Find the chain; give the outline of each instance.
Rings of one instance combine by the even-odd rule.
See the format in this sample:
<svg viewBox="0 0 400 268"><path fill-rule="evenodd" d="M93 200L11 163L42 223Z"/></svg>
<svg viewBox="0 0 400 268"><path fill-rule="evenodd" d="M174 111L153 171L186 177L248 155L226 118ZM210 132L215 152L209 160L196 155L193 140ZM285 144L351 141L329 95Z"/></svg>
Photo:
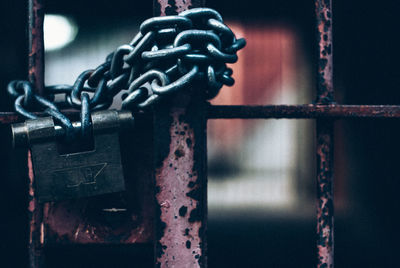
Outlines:
<svg viewBox="0 0 400 268"><path fill-rule="evenodd" d="M244 47L246 43L244 39L237 39L231 29L223 23L223 19L217 11L207 8L195 8L183 12L175 16L156 17L145 20L140 27L140 31L129 44L124 44L107 56L105 62L94 69L85 71L80 74L73 85L64 85L46 86L44 96L39 96L34 92L32 84L27 81L16 80L9 83L7 91L15 100L14 105L16 112L30 119L36 119L37 115L30 111L41 110L54 118L65 130L67 140L74 139L78 134L86 137L91 130L90 115L91 111L106 109L112 105L114 97L122 90L122 109L128 109L134 111L146 110L164 98L188 88L194 81L204 84L206 99L212 99L217 95L223 85L233 86L232 70L225 65L228 63L235 63L238 59L236 52ZM60 110L71 109L80 110L81 124L79 131ZM55 101L57 95L64 95L63 101Z"/></svg>

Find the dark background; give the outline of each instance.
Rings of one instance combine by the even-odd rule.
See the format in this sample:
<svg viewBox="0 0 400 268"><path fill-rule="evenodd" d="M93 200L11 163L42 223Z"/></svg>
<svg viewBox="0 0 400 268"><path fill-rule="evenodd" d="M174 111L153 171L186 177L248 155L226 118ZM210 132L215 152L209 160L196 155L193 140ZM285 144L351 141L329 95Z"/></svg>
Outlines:
<svg viewBox="0 0 400 268"><path fill-rule="evenodd" d="M345 174L352 209L336 218L335 257L336 267L398 267L397 255L399 240L399 207L398 194L400 183L398 172L399 136L399 122L395 120L362 120L338 121L336 125L336 153L336 173L340 176ZM371 1L353 0L349 1L334 1L334 67L337 102L347 104L400 104L398 39L399 27L398 12L399 4L395 1ZM239 217L234 220L212 219L209 223L209 267L312 267L315 263L315 218L296 219L284 218L257 218ZM3 138L0 160L1 177L0 190L0 267L27 267L26 181L23 176L25 163L15 161L9 147L9 142ZM315 33L313 1L284 0L278 1L241 1L216 0L208 2L208 6L219 10L225 17L244 22L253 21L281 21L296 25L301 35L310 60L315 63ZM26 1L10 1L2 0L0 23L0 105L3 111L11 111L11 105L5 94L5 85L12 79L22 79L26 78L27 48L26 28ZM50 267L149 267L152 262L152 246L138 247L85 247L77 248L67 247L52 249L48 252ZM151 17L152 13L152 1L105 0L89 1L70 0L66 1L48 1L46 12L70 14L83 26L96 18L101 18L104 24L113 19L128 19L133 16ZM1 133L7 133L3 127Z"/></svg>

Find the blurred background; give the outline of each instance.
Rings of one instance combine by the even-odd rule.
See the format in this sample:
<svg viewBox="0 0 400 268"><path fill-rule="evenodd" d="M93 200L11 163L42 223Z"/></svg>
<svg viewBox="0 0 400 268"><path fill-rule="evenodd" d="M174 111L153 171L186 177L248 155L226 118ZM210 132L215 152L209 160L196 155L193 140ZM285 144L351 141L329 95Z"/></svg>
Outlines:
<svg viewBox="0 0 400 268"><path fill-rule="evenodd" d="M315 265L316 198L315 193L315 126L313 120L210 120L208 124L209 197L209 267L310 267ZM398 191L400 184L398 164L400 126L397 120L362 120L337 120L335 127L335 259L336 267L396 267L399 236L397 214L399 210ZM232 66L236 83L233 88L224 88L212 104L242 104L251 105L312 103L314 99L316 66L316 45L314 17L314 1L277 0L263 1L245 1L209 0L206 5L218 10L239 37L245 37L249 45L239 53L239 62ZM334 1L334 62L336 101L345 104L400 104L399 80L400 76L397 33L400 25L397 16L398 4L394 1L377 2L355 0L351 1ZM104 61L106 55L122 44L129 42L136 33L141 22L152 15L152 1L104 0L45 1L46 84L71 84L82 71L96 66ZM13 162L8 149L0 153L2 176L0 191L0 232L0 259L1 267L27 267L27 236L25 202L26 197L25 184L20 174L24 172L24 163ZM27 59L26 16L26 1L2 1L3 14L0 18L0 106L3 111L12 111L12 106L5 93L6 84L13 79L25 79ZM90 251L90 256L84 256L75 248L63 248L50 251L53 261L76 259L81 265L88 257L91 262L84 267L127 267L137 262L137 267L146 267L152 260L152 246L138 250L96 248Z"/></svg>

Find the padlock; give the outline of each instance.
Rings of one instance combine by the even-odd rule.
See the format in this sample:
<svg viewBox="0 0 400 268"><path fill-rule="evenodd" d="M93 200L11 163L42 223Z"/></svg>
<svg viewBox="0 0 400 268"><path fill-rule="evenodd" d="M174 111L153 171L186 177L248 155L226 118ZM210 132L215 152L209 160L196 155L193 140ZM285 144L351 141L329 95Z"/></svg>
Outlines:
<svg viewBox="0 0 400 268"><path fill-rule="evenodd" d="M63 129L55 126L52 116L32 120L28 120L23 123L13 124L12 127L13 143L17 146L27 142L30 148L32 157L32 162L35 178L37 197L39 202L59 201L69 199L81 198L124 191L125 187L123 172L120 153L119 136L118 130L122 127L133 124L133 118L131 112L125 111L106 110L92 113L91 117L92 121L92 129L94 146L93 150L73 153L61 154L60 155L56 138Z"/></svg>

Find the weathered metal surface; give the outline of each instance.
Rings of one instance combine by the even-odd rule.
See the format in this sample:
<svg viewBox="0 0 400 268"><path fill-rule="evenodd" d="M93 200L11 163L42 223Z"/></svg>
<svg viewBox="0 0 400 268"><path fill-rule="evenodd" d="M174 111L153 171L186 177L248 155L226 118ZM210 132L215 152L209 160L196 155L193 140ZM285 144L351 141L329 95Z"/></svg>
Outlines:
<svg viewBox="0 0 400 268"><path fill-rule="evenodd" d="M39 204L35 195L35 190L34 185L35 185L31 153L29 150L27 159L28 163L29 191L28 201L29 201L28 209L29 227L29 239L28 243L29 259L29 268L36 268L43 267L44 261L44 255L43 248L44 244L43 237L43 224L42 219L43 211L43 207Z"/></svg>
<svg viewBox="0 0 400 268"><path fill-rule="evenodd" d="M28 0L28 30L29 42L28 46L29 50L28 75L29 81L35 86L34 90L39 93L43 93L44 85L44 46L43 31L44 13L42 0ZM39 204L36 196L35 181L32 164L32 158L30 150L28 156L29 184L29 204L28 208L29 226L30 226L28 247L29 251L29 266L32 268L36 268L43 267L44 263L44 249L43 224L42 220L43 214L43 206Z"/></svg>
<svg viewBox="0 0 400 268"><path fill-rule="evenodd" d="M260 119L281 118L290 119L313 118L400 118L400 106L396 105L345 105L331 104L327 105L313 104L308 104L306 105L278 105L256 106L228 106L220 105L216 106L212 105L207 108L207 118L210 119Z"/></svg>
<svg viewBox="0 0 400 268"><path fill-rule="evenodd" d="M44 9L43 0L30 0L28 4L29 9L28 14L28 21L29 29L28 27L29 45L29 64L28 68L29 76L29 80L34 86L36 92L42 95L44 88L44 46L43 31L44 13Z"/></svg>
<svg viewBox="0 0 400 268"><path fill-rule="evenodd" d="M151 117L145 117L136 117L135 126L142 131L123 131L120 136L121 142L121 155L126 187L126 192L122 193L83 199L46 204L44 211L44 241L46 245L61 244L119 244L152 243L154 230L153 224L154 216L154 185L152 180L153 174L153 138L148 134L152 132L152 126Z"/></svg>
<svg viewBox="0 0 400 268"><path fill-rule="evenodd" d="M204 96L191 96L183 94L174 99L174 103L162 105L156 109L154 119L155 134L156 198L156 216L155 267L206 267L206 229L207 207L206 144L206 122ZM191 7L198 7L203 5L202 1L159 0L154 3L154 15L172 15ZM194 92L202 92L200 90L194 90Z"/></svg>
<svg viewBox="0 0 400 268"><path fill-rule="evenodd" d="M169 114L165 112L165 116L156 115L155 124L164 128L159 130L155 138L156 148L156 198L160 214L156 228L157 242L156 246L157 262L160 267L205 267L205 257L206 243L205 238L206 210L206 173L205 169L206 147L205 135L206 125L206 120L201 110L205 108L198 105L186 103L193 106L190 110L186 107L178 108L172 108ZM170 123L169 127L166 123Z"/></svg>
<svg viewBox="0 0 400 268"><path fill-rule="evenodd" d="M125 187L122 170L118 132L124 121L133 122L132 116L130 112L118 112L114 110L108 110L104 111L98 111L91 114L91 120L93 128L93 147L82 149L78 152L73 152L59 153L59 142L56 141L56 130L53 118L49 117L45 117L33 120L28 120L22 123L12 125L13 139L14 143L23 139L29 140L34 167L36 182L36 195L40 203L46 202L80 198L124 191Z"/></svg>
<svg viewBox="0 0 400 268"><path fill-rule="evenodd" d="M317 213L317 237L318 260L317 267L333 267L334 232L334 215L333 192L333 122L330 120L317 120L317 196L318 200Z"/></svg>
<svg viewBox="0 0 400 268"><path fill-rule="evenodd" d="M333 54L332 31L332 4L331 0L315 0L316 7L316 11L317 27L318 32L317 36L319 52L318 65L318 74L319 72L318 81L319 85L317 89L317 103L321 103L325 104L333 102L334 98L333 77Z"/></svg>
<svg viewBox="0 0 400 268"><path fill-rule="evenodd" d="M28 161L30 184L29 195L30 199L29 206L30 234L29 245L30 267L34 268L43 267L44 263L43 248L48 245L61 244L70 244L111 243L116 244L151 243L154 239L153 221L154 217L154 204L153 200L154 188L152 180L153 159L152 138L148 133L152 133L152 125L151 118L138 118L135 125L143 131L137 132L125 132L121 134L121 152L127 190L124 194L105 195L100 197L53 203L48 203L41 205L37 202L34 184L34 177L30 152ZM29 28L30 43L29 70L29 79L35 86L35 90L41 94L43 87L44 68L43 47L43 3L39 0L30 0ZM0 123L20 122L24 119L14 113L0 113ZM79 114L67 113L71 117L76 118Z"/></svg>
<svg viewBox="0 0 400 268"><path fill-rule="evenodd" d="M176 15L176 14L191 8L199 7L203 7L205 4L205 0L153 0L154 10L154 12L153 12L155 16Z"/></svg>
<svg viewBox="0 0 400 268"><path fill-rule="evenodd" d="M347 118L400 118L400 105L349 105L331 104L327 105L311 104L307 104L305 105L273 105L259 106L225 105L211 105L206 107L207 113L206 115L208 119L267 119L280 118L285 119L330 118L344 119ZM23 121L23 117L13 112L0 112L0 124L9 124ZM67 116L78 117L79 113L68 112ZM40 113L34 113L40 116L46 116L46 114Z"/></svg>
<svg viewBox="0 0 400 268"><path fill-rule="evenodd" d="M334 265L334 212L333 189L333 135L334 121L319 119L316 126L317 140L317 196L318 200L317 211L317 251L318 256L317 263L317 267L324 268L332 268ZM316 0L316 15L318 34L318 47L319 49L317 85L317 104L330 104L334 103L333 68L333 64L332 21L332 0Z"/></svg>

